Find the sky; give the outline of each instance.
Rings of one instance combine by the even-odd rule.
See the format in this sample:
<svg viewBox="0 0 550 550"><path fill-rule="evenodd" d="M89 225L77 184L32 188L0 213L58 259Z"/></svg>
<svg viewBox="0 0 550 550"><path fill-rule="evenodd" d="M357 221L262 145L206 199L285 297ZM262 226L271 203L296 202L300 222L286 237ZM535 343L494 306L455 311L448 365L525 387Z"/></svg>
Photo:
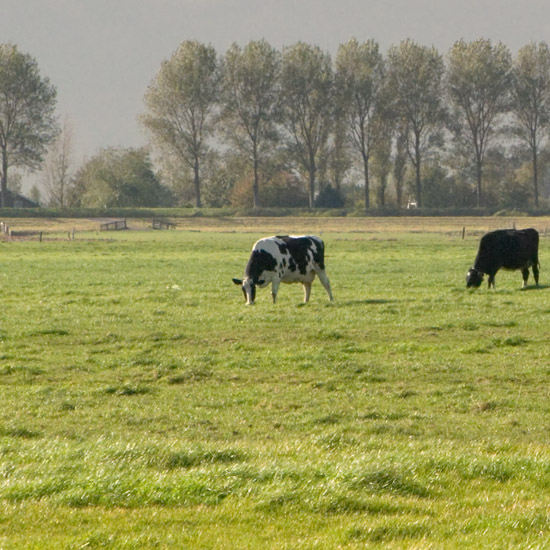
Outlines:
<svg viewBox="0 0 550 550"><path fill-rule="evenodd" d="M251 40L264 39L279 49L300 41L317 45L334 55L339 45L354 37L361 41L373 38L378 41L383 51L407 38L446 53L455 41L484 38L505 43L513 53L530 42L550 41L550 2L545 0L185 0L0 0L0 42L13 44L36 59L42 76L48 78L57 89L57 112L61 122L67 117L72 127L75 164L95 155L101 148L113 146L138 147L147 144L146 136L138 121L138 115L144 111L143 96L163 60L168 59L182 41L190 39L213 45L220 55L234 42L244 45Z"/></svg>

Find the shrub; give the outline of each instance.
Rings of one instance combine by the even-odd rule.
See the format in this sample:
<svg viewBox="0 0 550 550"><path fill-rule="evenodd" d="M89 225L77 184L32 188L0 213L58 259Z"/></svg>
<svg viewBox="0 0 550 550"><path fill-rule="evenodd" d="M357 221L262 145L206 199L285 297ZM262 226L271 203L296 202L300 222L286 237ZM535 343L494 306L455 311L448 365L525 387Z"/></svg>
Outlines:
<svg viewBox="0 0 550 550"><path fill-rule="evenodd" d="M320 208L340 208L344 207L345 201L340 191L334 188L329 184L323 188L317 197L315 201L315 207Z"/></svg>

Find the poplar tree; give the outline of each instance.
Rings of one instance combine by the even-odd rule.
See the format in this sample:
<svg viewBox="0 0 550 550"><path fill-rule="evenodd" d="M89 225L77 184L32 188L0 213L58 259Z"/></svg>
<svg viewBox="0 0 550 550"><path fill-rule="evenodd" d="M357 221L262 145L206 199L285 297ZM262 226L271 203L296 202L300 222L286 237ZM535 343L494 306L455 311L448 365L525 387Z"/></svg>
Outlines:
<svg viewBox="0 0 550 550"><path fill-rule="evenodd" d="M49 80L41 76L36 60L28 54L21 53L14 44L0 44L0 153L1 157L0 200L0 207L9 206L8 201L8 172L11 167L21 167L32 171L37 169L41 164L48 145L57 135L58 129L54 111L56 104L56 90Z"/></svg>
<svg viewBox="0 0 550 550"><path fill-rule="evenodd" d="M533 194L535 207L539 207L538 159L542 144L547 140L550 117L550 51L546 42L528 44L520 49L513 63L512 72L512 110L515 120L514 131L527 145L531 154L532 168Z"/></svg>
<svg viewBox="0 0 550 550"><path fill-rule="evenodd" d="M370 209L370 159L375 141L374 127L376 123L376 117L380 117L381 92L384 75L384 62L377 43L373 39L361 44L355 39L351 39L348 43L340 45L337 53L336 62L335 88L347 121L348 134L355 149L360 154L364 178L364 186L365 208Z"/></svg>
<svg viewBox="0 0 550 550"><path fill-rule="evenodd" d="M213 132L214 115L219 97L219 72L216 52L214 48L195 41L184 41L168 60L163 62L158 73L151 83L145 95L146 112L141 116L141 121L149 131L156 146L177 158L193 172L193 177L196 207L201 207L201 164L208 151L208 138Z"/></svg>
<svg viewBox="0 0 550 550"><path fill-rule="evenodd" d="M310 207L314 206L319 155L327 139L331 123L333 104L332 82L333 74L330 55L317 47L300 42L283 50L281 74L281 91L283 115L283 123L290 138L289 142L291 153L308 174L308 194Z"/></svg>
<svg viewBox="0 0 550 550"><path fill-rule="evenodd" d="M262 159L269 151L269 144L273 145L275 134L275 122L279 101L279 84L280 54L265 41L265 40L249 42L242 50L237 44L233 44L226 53L223 64L224 118L229 124L225 132L231 142L237 145L251 161L253 172L253 208L259 207L259 191L260 167Z"/></svg>
<svg viewBox="0 0 550 550"><path fill-rule="evenodd" d="M483 177L483 167L488 147L494 135L500 116L509 111L510 99L511 56L507 47L500 42L493 45L490 40L480 39L469 43L461 40L453 45L448 56L448 88L454 111L452 128L458 140L465 143L473 158L476 174L476 200L478 208L483 205L482 183Z"/></svg>
<svg viewBox="0 0 550 550"><path fill-rule="evenodd" d="M416 200L418 207L422 207L422 165L424 158L438 142L445 116L445 110L443 102L443 85L444 65L442 57L435 48L420 45L411 40L404 40L398 45L391 47L388 53L388 76L385 91L390 101L390 107L396 118L396 123L404 129L406 140L406 149L410 160L415 170Z"/></svg>

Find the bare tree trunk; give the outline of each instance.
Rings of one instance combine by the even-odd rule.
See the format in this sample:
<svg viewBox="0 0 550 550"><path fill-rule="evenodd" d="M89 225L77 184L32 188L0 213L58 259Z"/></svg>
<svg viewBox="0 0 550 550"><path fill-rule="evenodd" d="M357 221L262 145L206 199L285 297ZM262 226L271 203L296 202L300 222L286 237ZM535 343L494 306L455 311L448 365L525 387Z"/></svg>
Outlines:
<svg viewBox="0 0 550 550"><path fill-rule="evenodd" d="M253 147L253 169L254 175L253 190L252 188L253 194L253 208L255 209L259 207L259 163L258 159L257 144L254 140Z"/></svg>
<svg viewBox="0 0 550 550"><path fill-rule="evenodd" d="M201 203L200 180L200 176L199 161L196 156L194 164L194 182L196 202L196 207L200 209L202 205Z"/></svg>
<svg viewBox="0 0 550 550"><path fill-rule="evenodd" d="M476 162L477 183L476 188L476 204L478 208L482 206L483 202L482 197L482 162L479 157Z"/></svg>
<svg viewBox="0 0 550 550"><path fill-rule="evenodd" d="M538 178L538 159L537 150L536 146L532 148L533 160L533 177L534 195L534 199L535 207L538 208L539 206L539 201Z"/></svg>
<svg viewBox="0 0 550 550"><path fill-rule="evenodd" d="M420 172L420 161L416 166L416 197L417 207L420 208L422 207L422 186Z"/></svg>
<svg viewBox="0 0 550 550"><path fill-rule="evenodd" d="M363 158L364 174L364 181L365 203L365 210L370 210L370 192L369 169L369 158L367 153L362 153Z"/></svg>
<svg viewBox="0 0 550 550"><path fill-rule="evenodd" d="M386 205L385 203L385 199L387 183L387 176L385 175L381 175L380 180L380 184L378 196L379 196L379 206L383 209L384 209Z"/></svg>
<svg viewBox="0 0 550 550"><path fill-rule="evenodd" d="M416 197L417 207L420 208L422 207L422 192L421 169L420 139L419 136L416 136L415 145L415 159L416 181Z"/></svg>
<svg viewBox="0 0 550 550"><path fill-rule="evenodd" d="M5 148L3 148L2 153L2 172L0 186L0 207L3 208L7 206L7 184L8 162L8 157L7 152Z"/></svg>
<svg viewBox="0 0 550 550"><path fill-rule="evenodd" d="M394 169L393 173L395 182L395 186L397 203L398 208L401 209L403 200L403 183L406 166L406 145L403 133L400 133L398 137L396 145L396 154L394 162Z"/></svg>
<svg viewBox="0 0 550 550"><path fill-rule="evenodd" d="M309 204L310 208L314 208L315 190L316 168L315 159L314 155L310 153L309 179Z"/></svg>
<svg viewBox="0 0 550 550"><path fill-rule="evenodd" d="M402 205L402 189L403 185L402 178L400 177L396 180L395 184L396 190L396 197L397 205L398 209L401 209Z"/></svg>

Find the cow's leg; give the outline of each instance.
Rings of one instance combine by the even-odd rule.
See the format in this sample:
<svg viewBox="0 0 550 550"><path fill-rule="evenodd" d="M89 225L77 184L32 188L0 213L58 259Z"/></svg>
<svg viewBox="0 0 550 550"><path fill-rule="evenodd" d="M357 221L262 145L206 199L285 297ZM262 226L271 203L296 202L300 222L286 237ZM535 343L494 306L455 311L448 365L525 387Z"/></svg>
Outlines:
<svg viewBox="0 0 550 550"><path fill-rule="evenodd" d="M496 289L495 284L495 274L489 274L488 283L488 288L490 289L492 285L493 289Z"/></svg>
<svg viewBox="0 0 550 550"><path fill-rule="evenodd" d="M310 282L305 282L303 283L304 291L304 303L306 303L309 301L311 290L312 283Z"/></svg>
<svg viewBox="0 0 550 550"><path fill-rule="evenodd" d="M278 291L279 286L280 284L280 280L278 279L274 279L272 283L272 293L273 303L276 303L276 299Z"/></svg>
<svg viewBox="0 0 550 550"><path fill-rule="evenodd" d="M529 269L530 268L526 267L522 269L523 284L522 288L526 288L529 275Z"/></svg>
<svg viewBox="0 0 550 550"><path fill-rule="evenodd" d="M320 270L316 272L318 276L329 297L330 301L334 300L331 289L330 283L327 275L325 271L324 270Z"/></svg>
<svg viewBox="0 0 550 550"><path fill-rule="evenodd" d="M538 285L539 277L539 273L538 262L532 266L533 274L535 281L537 287Z"/></svg>

